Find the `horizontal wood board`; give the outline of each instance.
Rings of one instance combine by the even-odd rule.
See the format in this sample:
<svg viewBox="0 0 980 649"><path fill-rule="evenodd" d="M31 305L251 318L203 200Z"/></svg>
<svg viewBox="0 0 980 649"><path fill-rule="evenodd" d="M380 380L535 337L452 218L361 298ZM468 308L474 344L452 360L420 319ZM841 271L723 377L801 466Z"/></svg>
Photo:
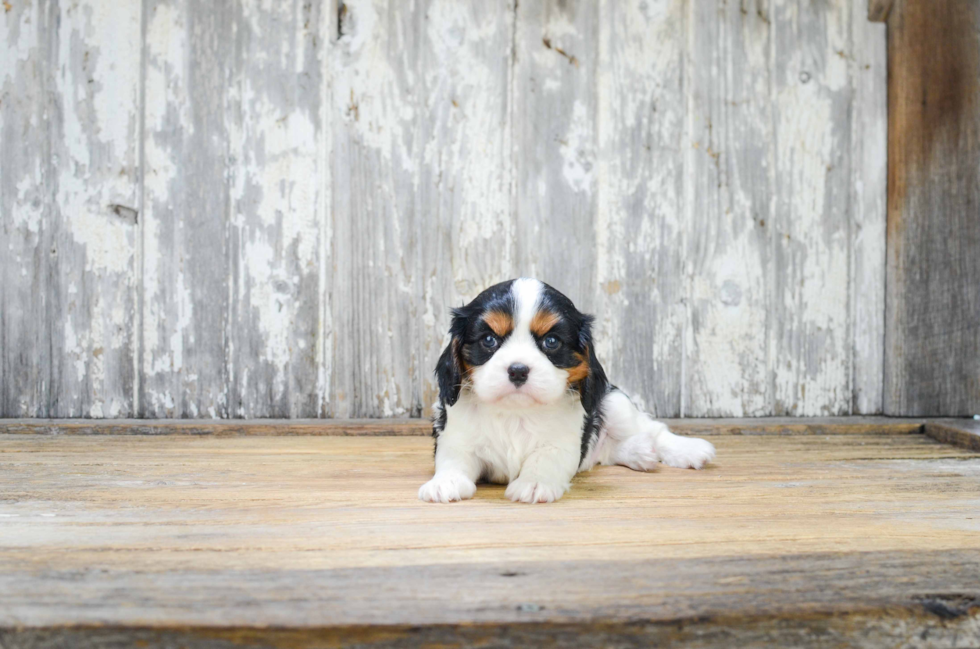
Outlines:
<svg viewBox="0 0 980 649"><path fill-rule="evenodd" d="M109 420L75 419L0 419L0 434L85 435L185 435L238 436L243 435L266 436L426 436L432 433L431 423L424 419L400 419L316 420L297 419L283 420L143 420L131 419ZM933 420L871 417L784 418L703 419L662 419L672 430L685 434L712 435L737 434L899 434L922 433L925 422ZM952 427L965 420L937 420Z"/></svg>
<svg viewBox="0 0 980 649"><path fill-rule="evenodd" d="M717 435L718 461L702 472L667 469L644 475L619 467L602 467L576 478L571 493L553 506L521 506L505 500L502 487L481 485L473 501L442 506L417 502L414 492L431 473L431 441L416 437L97 436L0 435L0 640L17 649L41 641L64 647L83 640L96 648L141 638L153 647L181 641L189 646L328 646L356 641L379 646L408 646L413 640L498 642L501 633L536 642L685 640L712 647L739 636L751 647L796 636L799 643L914 640L926 628L938 639L977 637L980 567L980 454L912 433L855 432L848 434Z"/></svg>

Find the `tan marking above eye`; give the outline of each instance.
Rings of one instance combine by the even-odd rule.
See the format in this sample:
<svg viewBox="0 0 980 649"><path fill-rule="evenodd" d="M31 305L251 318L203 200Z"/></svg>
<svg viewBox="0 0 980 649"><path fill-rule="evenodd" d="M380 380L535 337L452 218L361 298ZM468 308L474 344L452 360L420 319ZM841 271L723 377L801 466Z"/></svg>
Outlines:
<svg viewBox="0 0 980 649"><path fill-rule="evenodd" d="M548 333L560 320L559 316L553 312L549 311L537 311L531 321L529 327L533 335L540 337Z"/></svg>
<svg viewBox="0 0 980 649"><path fill-rule="evenodd" d="M579 382L588 377L590 373L587 357L588 352L587 348L584 354L575 353L575 357L580 361L578 365L565 369L568 373L568 383L571 384Z"/></svg>
<svg viewBox="0 0 980 649"><path fill-rule="evenodd" d="M508 335L514 329L513 319L509 314L499 311L490 311L483 315L483 319L491 329L497 336L502 338Z"/></svg>

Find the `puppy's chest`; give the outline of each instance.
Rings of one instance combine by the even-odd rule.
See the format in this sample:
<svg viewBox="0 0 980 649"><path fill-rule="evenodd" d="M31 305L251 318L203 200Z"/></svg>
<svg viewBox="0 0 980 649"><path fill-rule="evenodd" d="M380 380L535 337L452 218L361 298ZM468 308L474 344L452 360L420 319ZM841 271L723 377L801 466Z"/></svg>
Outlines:
<svg viewBox="0 0 980 649"><path fill-rule="evenodd" d="M471 407L475 404L459 404L464 406L458 412L450 412L450 424L446 431L463 437L470 451L482 460L489 470L488 478L494 481L507 481L516 477L528 456L541 447L567 447L570 452L576 452L580 445L584 411L577 400L555 408L537 411L532 410L516 413L496 412L489 408Z"/></svg>

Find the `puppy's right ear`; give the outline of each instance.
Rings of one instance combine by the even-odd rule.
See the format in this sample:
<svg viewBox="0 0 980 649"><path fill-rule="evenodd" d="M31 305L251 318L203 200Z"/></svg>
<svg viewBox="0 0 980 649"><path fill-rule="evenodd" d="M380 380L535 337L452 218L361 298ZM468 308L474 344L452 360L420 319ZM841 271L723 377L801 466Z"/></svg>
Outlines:
<svg viewBox="0 0 980 649"><path fill-rule="evenodd" d="M451 340L442 353L437 364L435 373L439 387L439 398L445 406L451 406L455 404L459 396L465 371L465 367L462 355L463 336L467 326L466 315L462 309L452 309L453 320L450 328Z"/></svg>

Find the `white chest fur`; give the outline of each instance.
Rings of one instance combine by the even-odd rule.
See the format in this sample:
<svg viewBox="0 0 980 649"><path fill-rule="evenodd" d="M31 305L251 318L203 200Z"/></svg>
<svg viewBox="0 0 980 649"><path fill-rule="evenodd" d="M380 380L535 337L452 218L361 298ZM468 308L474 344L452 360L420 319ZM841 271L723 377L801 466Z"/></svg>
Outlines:
<svg viewBox="0 0 980 649"><path fill-rule="evenodd" d="M508 483L518 478L526 461L536 453L544 451L566 458L562 464L576 466L580 456L581 435L585 413L578 395L571 393L553 405L509 410L482 403L471 394L464 391L455 405L448 409L446 427L439 439L439 449L468 452L482 464L480 475L489 482Z"/></svg>

